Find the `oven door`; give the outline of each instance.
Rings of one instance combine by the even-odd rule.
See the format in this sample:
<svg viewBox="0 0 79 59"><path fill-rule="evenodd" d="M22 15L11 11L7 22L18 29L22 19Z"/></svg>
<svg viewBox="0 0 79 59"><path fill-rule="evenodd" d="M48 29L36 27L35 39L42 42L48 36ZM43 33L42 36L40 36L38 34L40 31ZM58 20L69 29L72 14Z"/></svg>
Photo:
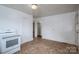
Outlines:
<svg viewBox="0 0 79 59"><path fill-rule="evenodd" d="M2 43L1 41L2 45L2 50L1 48L2 52L3 53L8 52L16 48L16 47L20 47L20 37L18 36L15 36L11 37L7 37L3 38Z"/></svg>

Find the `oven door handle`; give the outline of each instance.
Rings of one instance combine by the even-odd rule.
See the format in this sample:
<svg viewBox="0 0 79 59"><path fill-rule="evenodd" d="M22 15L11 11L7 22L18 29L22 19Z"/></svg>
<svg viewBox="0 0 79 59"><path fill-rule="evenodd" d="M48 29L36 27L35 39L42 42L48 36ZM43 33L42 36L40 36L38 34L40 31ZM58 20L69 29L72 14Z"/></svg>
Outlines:
<svg viewBox="0 0 79 59"><path fill-rule="evenodd" d="M15 35L13 36L4 37L1 39L5 39L15 37L19 37L21 35Z"/></svg>

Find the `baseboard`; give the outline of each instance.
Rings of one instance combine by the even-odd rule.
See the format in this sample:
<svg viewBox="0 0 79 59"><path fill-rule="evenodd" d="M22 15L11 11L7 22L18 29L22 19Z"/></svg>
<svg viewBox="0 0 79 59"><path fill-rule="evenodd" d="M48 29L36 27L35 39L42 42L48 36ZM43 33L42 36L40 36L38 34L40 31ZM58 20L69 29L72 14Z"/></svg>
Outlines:
<svg viewBox="0 0 79 59"><path fill-rule="evenodd" d="M21 43L21 45L31 41L34 39L32 39L30 40L27 41L27 40Z"/></svg>
<svg viewBox="0 0 79 59"><path fill-rule="evenodd" d="M76 44L74 44L62 41L54 40L45 38L41 38L44 39L54 41L62 43L67 44L75 45L76 47Z"/></svg>

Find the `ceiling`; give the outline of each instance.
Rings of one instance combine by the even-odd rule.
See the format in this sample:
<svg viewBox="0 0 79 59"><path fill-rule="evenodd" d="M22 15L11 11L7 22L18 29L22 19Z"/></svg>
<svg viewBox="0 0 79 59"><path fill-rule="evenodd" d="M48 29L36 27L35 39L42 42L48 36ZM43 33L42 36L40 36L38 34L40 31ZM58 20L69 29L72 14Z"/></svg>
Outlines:
<svg viewBox="0 0 79 59"><path fill-rule="evenodd" d="M32 5L27 4L3 4L3 6L4 6L18 10L23 12L26 13L33 15L37 17L42 17L52 15L60 14L74 11L74 10L76 6L75 4L39 4L39 6L37 10L32 10L31 7L28 7Z"/></svg>

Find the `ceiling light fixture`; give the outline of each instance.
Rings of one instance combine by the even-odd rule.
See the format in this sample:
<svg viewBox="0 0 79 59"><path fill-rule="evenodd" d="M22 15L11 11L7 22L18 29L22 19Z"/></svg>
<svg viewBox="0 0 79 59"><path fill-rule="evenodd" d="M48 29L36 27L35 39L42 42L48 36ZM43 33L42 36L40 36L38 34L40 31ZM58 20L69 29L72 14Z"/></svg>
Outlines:
<svg viewBox="0 0 79 59"><path fill-rule="evenodd" d="M37 4L32 4L32 9L35 10L38 8Z"/></svg>

